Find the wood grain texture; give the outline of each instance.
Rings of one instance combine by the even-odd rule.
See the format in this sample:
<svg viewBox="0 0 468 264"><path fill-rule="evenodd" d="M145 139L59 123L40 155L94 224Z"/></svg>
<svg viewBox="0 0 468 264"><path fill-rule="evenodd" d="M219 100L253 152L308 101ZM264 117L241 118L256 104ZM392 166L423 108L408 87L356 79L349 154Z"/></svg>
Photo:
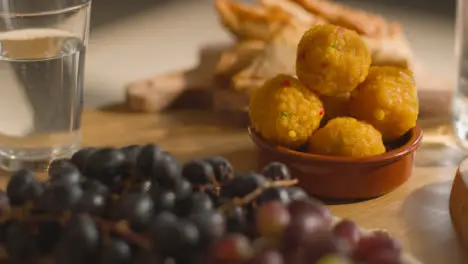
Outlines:
<svg viewBox="0 0 468 264"><path fill-rule="evenodd" d="M426 142L417 154L416 165L413 175L408 182L390 194L371 200L345 204L329 205L336 216L356 220L363 228L381 228L387 230L401 241L405 247L424 263L431 264L452 263L450 264L467 263L463 258L451 223L448 207L449 194L456 166L450 163L437 163L436 160L446 153L454 151L446 145L440 145L435 152L433 148L428 148L424 146L432 142ZM212 155L221 155L227 157L233 164L237 170L258 170L255 166L258 152L248 137L246 126L248 122L246 114L237 112L218 112L185 110L171 111L160 114L137 114L114 111L92 111L84 113L84 145L112 145L117 146L153 142L158 143L183 160ZM425 129L432 129L429 124ZM425 161L432 158L431 162ZM435 156L439 152L441 156Z"/></svg>
<svg viewBox="0 0 468 264"><path fill-rule="evenodd" d="M453 152L449 147L441 145L434 151L430 142L425 142L416 156L416 167L412 176L408 182L390 194L371 200L348 203L329 201L331 209L336 216L353 219L364 228L380 228L385 229L402 242L405 247L424 263L431 264L448 263L452 264L467 263L463 258L451 223L448 207L449 194L456 166L451 163L437 163L436 160L442 156L436 156L443 148L448 152ZM195 158L211 155L221 155L227 157L238 171L257 170L255 166L258 153L248 136L246 128L248 121L244 113L234 112L217 112L197 110L175 110L157 114L133 113L126 112L124 107L113 107L103 110L84 111L83 119L83 144L89 146L122 146L130 144L158 143L184 161ZM0 185L5 186L8 176L0 177Z"/></svg>
<svg viewBox="0 0 468 264"><path fill-rule="evenodd" d="M226 73L232 70L237 71L244 66L243 62L236 62L235 60L242 60L243 56L239 56L239 52L231 54L227 51L229 46L216 44L203 47L200 51L199 63L195 68L156 75L129 83L125 88L127 110L137 112L156 113L164 110L173 105L206 109L212 109L216 111L232 111L245 110L248 104L249 97L247 91L237 91L231 88L233 80L229 77L232 73ZM414 73L419 92L421 107L421 115L438 115L450 113L451 91L448 87L453 87L450 82L430 72L418 62L414 68ZM249 52L254 53L259 47L246 48L245 57L250 58ZM232 46L231 52L237 48ZM248 83L253 81L247 78ZM243 49L237 47L238 51ZM196 106L192 102L197 102ZM222 72L223 77L219 76Z"/></svg>

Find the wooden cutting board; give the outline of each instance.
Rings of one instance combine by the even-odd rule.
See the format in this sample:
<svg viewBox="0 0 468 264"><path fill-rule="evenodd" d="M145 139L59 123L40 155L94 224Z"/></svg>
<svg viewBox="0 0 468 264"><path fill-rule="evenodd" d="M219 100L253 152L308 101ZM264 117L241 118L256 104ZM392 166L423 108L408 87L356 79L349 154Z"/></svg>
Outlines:
<svg viewBox="0 0 468 264"><path fill-rule="evenodd" d="M126 87L126 104L129 111L142 112L160 112L171 106L205 109L212 109L216 111L242 111L246 109L249 100L248 95L229 88L228 84L221 83L214 78L217 63L222 53L228 45L212 45L201 49L199 57L199 66L195 68L160 74L130 83ZM451 102L452 86L451 82L428 72L422 67L416 67L415 76L419 91L420 103L420 116L444 116L451 113Z"/></svg>

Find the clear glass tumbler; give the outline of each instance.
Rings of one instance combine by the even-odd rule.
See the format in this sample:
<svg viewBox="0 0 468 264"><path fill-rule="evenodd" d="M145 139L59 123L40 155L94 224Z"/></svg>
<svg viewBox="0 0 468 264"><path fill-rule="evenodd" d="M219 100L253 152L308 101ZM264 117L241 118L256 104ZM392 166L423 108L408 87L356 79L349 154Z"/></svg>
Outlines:
<svg viewBox="0 0 468 264"><path fill-rule="evenodd" d="M37 171L43 170L52 159L68 156L76 150L80 143L80 124L83 96L83 79L86 49L89 33L91 0L0 0L0 168L7 170L16 170L20 168L27 168Z"/></svg>

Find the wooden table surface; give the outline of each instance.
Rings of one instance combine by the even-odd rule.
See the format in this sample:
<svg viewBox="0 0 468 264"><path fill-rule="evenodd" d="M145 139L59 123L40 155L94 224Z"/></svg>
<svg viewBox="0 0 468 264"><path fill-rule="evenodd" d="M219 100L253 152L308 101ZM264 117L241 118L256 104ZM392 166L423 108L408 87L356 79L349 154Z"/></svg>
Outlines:
<svg viewBox="0 0 468 264"><path fill-rule="evenodd" d="M413 177L404 185L393 192L380 198L348 204L329 205L333 212L339 217L350 218L367 228L381 228L386 229L403 242L405 247L424 263L431 264L449 264L468 263L463 258L453 231L448 210L448 199L455 170L464 153L452 147L447 139L446 119L421 119L420 124L424 127L426 138L418 153ZM250 140L246 131L247 117L242 113L218 113L198 111L177 110L158 115L129 113L115 109L87 111L84 115L83 140L85 145L111 145L120 146L131 144L154 142L159 144L183 160L210 155L221 155L227 157L238 170L255 170L256 149Z"/></svg>
<svg viewBox="0 0 468 264"><path fill-rule="evenodd" d="M330 205L331 210L340 217L353 219L364 228L381 228L387 230L401 241L405 247L424 263L431 264L449 264L468 263L463 258L453 231L448 210L448 199L456 165L464 155L458 150L450 147L441 134L446 134L444 122L424 120L420 122L425 129L426 138L418 153L414 174L408 182L393 192L376 199L352 203ZM249 139L246 128L247 118L244 113L218 113L205 111L183 110L174 110L159 115L130 113L116 107L103 110L93 110L85 111L83 117L83 144L90 146L122 146L132 144L157 143L183 160L212 155L221 155L227 157L233 164L237 170L255 170L256 149ZM7 180L4 176L0 184L4 185Z"/></svg>

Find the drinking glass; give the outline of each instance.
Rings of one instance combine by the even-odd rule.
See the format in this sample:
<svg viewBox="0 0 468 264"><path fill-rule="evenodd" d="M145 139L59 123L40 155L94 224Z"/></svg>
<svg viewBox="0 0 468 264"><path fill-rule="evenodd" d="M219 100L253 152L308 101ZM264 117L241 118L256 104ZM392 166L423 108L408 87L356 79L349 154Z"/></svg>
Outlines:
<svg viewBox="0 0 468 264"><path fill-rule="evenodd" d="M83 99L83 79L86 49L89 31L91 0L0 0L0 167L9 171L26 168L38 171L44 170L52 159L70 156L80 145L80 127Z"/></svg>

